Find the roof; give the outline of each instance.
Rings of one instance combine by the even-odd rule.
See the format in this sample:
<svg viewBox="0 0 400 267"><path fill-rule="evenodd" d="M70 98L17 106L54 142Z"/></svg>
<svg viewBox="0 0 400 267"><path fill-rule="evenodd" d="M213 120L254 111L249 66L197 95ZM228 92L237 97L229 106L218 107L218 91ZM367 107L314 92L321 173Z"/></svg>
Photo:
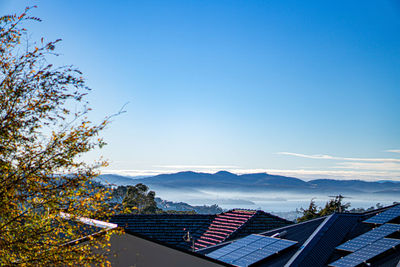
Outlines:
<svg viewBox="0 0 400 267"><path fill-rule="evenodd" d="M283 238L290 240L296 241L299 247L303 245L303 244L325 219L321 217L305 222L294 224L289 225L271 230L267 231L263 231L257 232L261 235L268 236L274 236L278 235ZM280 256L271 258L268 262L268 266L282 266L296 253L297 249L290 249L292 250L287 250L280 254ZM223 247L235 241L236 240L232 240L220 244L197 251L198 253L205 254L211 253L211 252Z"/></svg>
<svg viewBox="0 0 400 267"><path fill-rule="evenodd" d="M260 210L246 210L236 209L216 215L213 221L208 228L196 242L195 245L196 249L201 249L221 243L225 241L247 236L250 234L256 233L288 225L294 223Z"/></svg>
<svg viewBox="0 0 400 267"><path fill-rule="evenodd" d="M248 266L357 266L366 262L375 266L395 266L400 260L400 210L399 206L395 205L364 213L337 213L327 216L261 233L259 235L283 238L287 240L296 241L297 244L285 250L278 250L266 257L253 262ZM394 230L378 237L380 244L385 244L386 248L381 246L379 247L379 251L373 250L371 246L375 241L370 239L353 251L344 251L337 247L346 242L366 233L373 236L369 231L383 225ZM221 243L215 246L197 251L206 255L220 255L225 251L230 251L229 258L231 261L240 262L235 255L236 254L242 257L243 251L239 249L233 251L228 249L229 244L235 244L237 241ZM351 262L351 265L339 265L343 263ZM346 259L339 262L335 262L343 258ZM370 257L364 257L367 252ZM225 258L220 256L220 260ZM375 217L373 217L377 214L381 214ZM355 243L359 243L357 239ZM374 245L377 247L378 243Z"/></svg>
<svg viewBox="0 0 400 267"><path fill-rule="evenodd" d="M299 266L321 266L328 261L336 246L340 244L345 237L358 222L360 218L360 216L356 214L341 214L335 213L325 218L325 219L307 240L304 244L287 263L288 265Z"/></svg>
<svg viewBox="0 0 400 267"><path fill-rule="evenodd" d="M206 230L216 215L188 214L150 214L152 215L144 214L130 214L128 215L116 215L110 218L110 222L117 224L125 229L125 232L130 233L137 233L150 238L181 248L190 249L191 247L191 242L186 242L183 238L188 230L193 239L198 239Z"/></svg>
<svg viewBox="0 0 400 267"><path fill-rule="evenodd" d="M274 256L277 252L282 253L287 250L296 245L298 242L285 239L282 239L278 237L271 237L262 235L252 234L240 239L222 248L207 254L208 257L231 264L235 266L247 266L254 263L269 257Z"/></svg>
<svg viewBox="0 0 400 267"><path fill-rule="evenodd" d="M215 217L205 232L196 240L195 244L195 248L198 249L218 244L228 239L232 236L247 224L249 220L255 216L256 211L239 210L232 210L227 212L219 214Z"/></svg>
<svg viewBox="0 0 400 267"><path fill-rule="evenodd" d="M147 260L143 261L143 257L148 257L148 253L143 253L143 250L147 251L148 247L146 246L142 246L142 242L136 242L139 240L144 240L149 242L155 245L159 245L167 249L159 250L156 251L152 249L150 254L153 256L156 255L159 260L161 258L166 260L163 266L182 266L182 264L175 264L179 262L175 257L171 258L171 254L166 251L170 249L181 252L196 258L200 258L210 262L218 264L222 266L232 266L232 265L222 262L213 259L187 249L177 247L150 237L137 233L131 232L128 233L126 231L124 235L113 235L114 239L111 239L111 246L110 251L111 255L113 255L111 259L118 259L116 260L111 260L112 266L127 266L122 264L119 256L127 251L132 253L128 257L132 260L129 265L130 266L136 262L140 262L141 266L154 266L145 264L149 261ZM132 240L131 238L125 238L128 236L136 238L136 240ZM194 262L189 260L186 264L191 264ZM129 242L121 242L121 239Z"/></svg>
<svg viewBox="0 0 400 267"><path fill-rule="evenodd" d="M134 214L113 216L110 220L111 223L115 223L124 228L127 233L137 233L180 248L191 249L192 245L191 242L185 242L184 237L188 231L195 241L195 247L196 249L214 245L226 241L275 228L285 226L294 223L262 211L248 210L240 210L236 209L216 215L188 214L172 214L140 215Z"/></svg>
<svg viewBox="0 0 400 267"><path fill-rule="evenodd" d="M53 222L52 226L61 230L59 233L60 237L65 241L64 245L75 245L79 243L84 242L90 239L90 238L102 235L108 231L114 229L118 227L118 225L102 221L84 217L74 216L68 213L60 212L60 217L66 220L68 224L74 226L74 235L72 239L70 235L66 233L70 230L67 226L56 221Z"/></svg>

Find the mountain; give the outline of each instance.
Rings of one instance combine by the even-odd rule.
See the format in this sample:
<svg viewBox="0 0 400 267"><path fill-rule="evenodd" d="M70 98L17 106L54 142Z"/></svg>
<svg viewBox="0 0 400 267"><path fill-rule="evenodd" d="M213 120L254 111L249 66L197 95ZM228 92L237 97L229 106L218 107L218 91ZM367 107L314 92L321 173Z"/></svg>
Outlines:
<svg viewBox="0 0 400 267"><path fill-rule="evenodd" d="M275 175L271 175L267 173L261 173L237 175L226 171L221 171L213 174L188 171L169 174L162 174L154 176L142 178L131 178L118 175L102 175L97 178L101 181L107 180L110 183L117 185L125 185L143 183L153 188L186 189L213 189L233 191L239 190L240 191L286 191L284 192L319 193L339 194L354 193L368 193L383 194L398 193L400 189L400 183L389 181L384 181L372 182L357 180L342 180L322 179L312 180L307 182L297 178Z"/></svg>
<svg viewBox="0 0 400 267"><path fill-rule="evenodd" d="M359 180L340 180L322 179L313 180L308 182L310 184L321 190L325 189L334 190L342 190L346 191L350 190L354 191L354 190L362 192L373 192L391 190L396 189L400 189L400 184L389 181L383 182L371 182Z"/></svg>
<svg viewBox="0 0 400 267"><path fill-rule="evenodd" d="M138 184L135 182L135 178L132 178L124 176L113 174L105 174L97 177L96 177L95 181L99 182L103 184L109 184L117 186L122 185L127 185Z"/></svg>
<svg viewBox="0 0 400 267"><path fill-rule="evenodd" d="M284 188L289 187L307 187L307 183L301 180L296 178L274 175L270 175L266 173L262 173L238 175L225 171L221 171L214 174L206 173L201 173L188 171L186 172L180 172L172 174L163 174L136 180L149 185L155 185L165 187L178 188L176 187L205 188L229 188L233 189L254 188L264 188L262 189L280 187Z"/></svg>

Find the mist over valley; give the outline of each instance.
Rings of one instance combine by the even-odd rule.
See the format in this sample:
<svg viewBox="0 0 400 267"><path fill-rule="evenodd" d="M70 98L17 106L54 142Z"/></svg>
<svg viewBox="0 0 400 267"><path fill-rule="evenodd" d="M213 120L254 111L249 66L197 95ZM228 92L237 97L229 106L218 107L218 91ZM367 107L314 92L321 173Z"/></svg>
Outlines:
<svg viewBox="0 0 400 267"><path fill-rule="evenodd" d="M147 177L134 177L111 174L105 174L98 177L99 181L117 186L122 185L134 185L138 183L145 184L155 191L157 196L165 200L176 202L183 202L193 205L211 205L216 204L224 209L240 208L257 209L278 213L291 212L307 207L313 198L318 206L323 206L330 197L341 194L346 197L344 201L351 203L351 208L368 208L377 204L389 205L395 201L399 201L400 191L400 183L393 181L375 181L319 179L308 181L304 181L298 178L261 173L237 175L226 171L222 171L215 173L205 173L188 171L169 174L163 174Z"/></svg>

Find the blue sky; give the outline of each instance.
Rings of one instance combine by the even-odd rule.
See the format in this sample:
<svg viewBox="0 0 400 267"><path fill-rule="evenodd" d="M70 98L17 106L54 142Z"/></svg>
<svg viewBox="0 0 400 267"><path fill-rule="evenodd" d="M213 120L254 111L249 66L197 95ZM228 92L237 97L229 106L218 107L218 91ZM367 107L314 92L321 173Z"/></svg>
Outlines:
<svg viewBox="0 0 400 267"><path fill-rule="evenodd" d="M324 177L343 179L400 179L400 4L394 0L370 1L101 1L26 1L1 0L0 7L1 14L20 12L26 6L39 5L31 14L44 20L29 26L32 40L63 38L57 50L63 54L55 62L76 65L83 71L89 85L93 90L89 98L93 108L92 117L95 121L118 110L127 102L126 113L118 116L104 133L108 146L87 156L87 161L102 155L110 160L110 165L105 171L134 175L177 171L181 170L212 171L224 169L239 173L264 171L310 179Z"/></svg>

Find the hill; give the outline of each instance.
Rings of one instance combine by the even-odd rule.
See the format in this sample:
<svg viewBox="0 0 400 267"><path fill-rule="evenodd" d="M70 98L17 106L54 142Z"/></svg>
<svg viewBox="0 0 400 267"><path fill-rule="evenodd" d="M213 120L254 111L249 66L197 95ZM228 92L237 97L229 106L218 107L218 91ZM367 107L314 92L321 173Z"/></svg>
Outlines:
<svg viewBox="0 0 400 267"><path fill-rule="evenodd" d="M249 190L260 191L278 191L302 193L327 193L331 194L362 193L386 194L394 193L398 194L400 190L400 183L389 181L379 181L373 182L357 180L344 180L322 179L307 181L292 177L273 175L266 173L261 173L237 175L226 171L221 171L213 174L188 171L169 174L162 174L145 178L129 177L108 174L99 176L99 181L103 182L107 180L109 183L117 185L125 185L143 183L153 188L184 189L219 189L237 191Z"/></svg>
<svg viewBox="0 0 400 267"><path fill-rule="evenodd" d="M113 174L103 174L105 175L100 175L94 180L103 184L111 184L116 186L129 185L137 184L137 182L135 180L139 178L145 178L143 177L134 177L124 176Z"/></svg>

